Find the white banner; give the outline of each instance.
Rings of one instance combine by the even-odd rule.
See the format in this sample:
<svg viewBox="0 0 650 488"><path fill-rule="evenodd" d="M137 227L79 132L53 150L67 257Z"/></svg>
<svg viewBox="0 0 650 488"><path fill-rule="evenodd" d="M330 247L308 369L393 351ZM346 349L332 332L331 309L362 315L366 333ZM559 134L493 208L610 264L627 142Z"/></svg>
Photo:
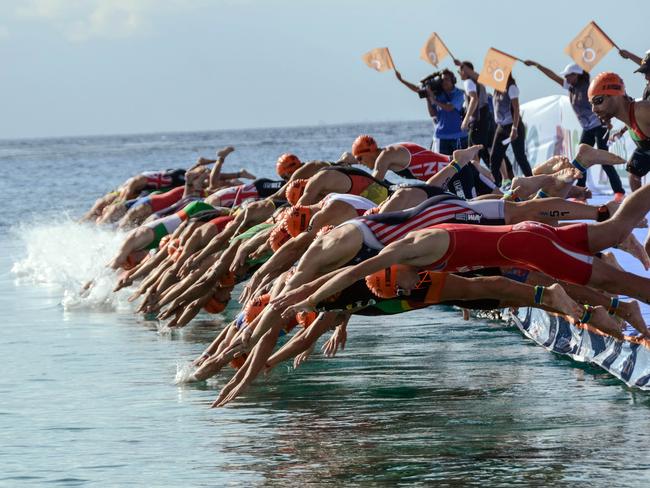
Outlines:
<svg viewBox="0 0 650 488"><path fill-rule="evenodd" d="M533 167L554 155L564 155L573 160L582 132L583 131L571 106L568 96L555 95L533 100L521 106L522 117L526 127L526 146L528 158ZM598 165L589 169L587 185L594 193L612 193L607 175L602 171L602 167ZM609 150L627 160L636 147L627 133L623 137L610 146ZM630 190L625 165L617 165L616 168L626 189ZM616 131L622 127L621 123L612 130Z"/></svg>

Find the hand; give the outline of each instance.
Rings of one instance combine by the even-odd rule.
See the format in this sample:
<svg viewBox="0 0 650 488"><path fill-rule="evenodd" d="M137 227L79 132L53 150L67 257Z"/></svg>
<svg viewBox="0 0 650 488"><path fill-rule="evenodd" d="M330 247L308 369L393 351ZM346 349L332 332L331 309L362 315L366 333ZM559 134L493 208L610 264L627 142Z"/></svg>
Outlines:
<svg viewBox="0 0 650 488"><path fill-rule="evenodd" d="M300 312L308 312L315 311L315 307L311 303L309 299L297 303L288 307L282 312L282 316L284 319L288 319L294 316Z"/></svg>
<svg viewBox="0 0 650 488"><path fill-rule="evenodd" d="M618 51L621 57L625 59L630 59L630 57L631 53L627 50L623 49L621 49Z"/></svg>
<svg viewBox="0 0 650 488"><path fill-rule="evenodd" d="M464 119L461 125L461 131L467 132L469 129L469 121Z"/></svg>
<svg viewBox="0 0 650 488"><path fill-rule="evenodd" d="M524 63L527 66L532 66L537 67L538 65L538 63L534 61L530 60L525 60Z"/></svg>
<svg viewBox="0 0 650 488"><path fill-rule="evenodd" d="M327 342L323 345L322 350L326 357L334 357L340 346L342 351L344 350L347 338L346 327L338 326L335 330L330 337Z"/></svg>
<svg viewBox="0 0 650 488"><path fill-rule="evenodd" d="M210 164L214 161L203 157L199 157L196 162L194 168Z"/></svg>
<svg viewBox="0 0 650 488"><path fill-rule="evenodd" d="M313 344L306 350L299 354L294 358L293 365L294 369L297 369L300 365L306 361L313 351L315 345Z"/></svg>
<svg viewBox="0 0 650 488"><path fill-rule="evenodd" d="M514 141L518 136L518 132L516 127L514 126L513 126L510 132L510 137L511 141Z"/></svg>
<svg viewBox="0 0 650 488"><path fill-rule="evenodd" d="M462 64L460 60L454 58L453 61L456 66L460 67Z"/></svg>
<svg viewBox="0 0 650 488"><path fill-rule="evenodd" d="M395 70L395 74L396 78L400 81L403 81L401 73L399 71Z"/></svg>
<svg viewBox="0 0 650 488"><path fill-rule="evenodd" d="M310 294L309 289L303 285L299 287L294 290L284 293L272 299L269 304L273 310L277 311L281 311L285 309L289 306L306 299Z"/></svg>

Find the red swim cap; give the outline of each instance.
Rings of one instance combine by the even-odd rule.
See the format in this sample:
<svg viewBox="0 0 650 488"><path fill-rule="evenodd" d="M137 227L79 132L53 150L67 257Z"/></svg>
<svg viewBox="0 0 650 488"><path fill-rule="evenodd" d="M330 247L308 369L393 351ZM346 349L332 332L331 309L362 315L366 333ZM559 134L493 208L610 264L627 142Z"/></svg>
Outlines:
<svg viewBox="0 0 650 488"><path fill-rule="evenodd" d="M236 282L235 276L232 272L228 271L226 274L221 277L219 283L219 287L224 288L230 288L235 286Z"/></svg>
<svg viewBox="0 0 650 488"><path fill-rule="evenodd" d="M249 325L255 318L259 316L268 304L270 300L270 294L265 294L259 296L248 302L244 309L244 319Z"/></svg>
<svg viewBox="0 0 650 488"><path fill-rule="evenodd" d="M294 172L302 166L300 159L296 155L288 153L283 153L278 159L276 165L276 171L279 176L284 179L288 179Z"/></svg>
<svg viewBox="0 0 650 488"><path fill-rule="evenodd" d="M244 364L247 358L247 354L246 353L242 353L241 355L233 359L229 364L232 368L236 369L240 369Z"/></svg>
<svg viewBox="0 0 650 488"><path fill-rule="evenodd" d="M372 136L368 135L359 135L355 140L352 145L352 154L356 157L362 154L378 150L378 146L375 140Z"/></svg>
<svg viewBox="0 0 650 488"><path fill-rule="evenodd" d="M222 312L226 307L229 301L229 300L225 301L221 301L213 296L204 304L203 309L207 312L213 314L217 314Z"/></svg>
<svg viewBox="0 0 650 488"><path fill-rule="evenodd" d="M288 233L293 237L297 236L308 228L310 220L312 216L312 211L310 207L306 206L293 206L288 213L284 221L284 225Z"/></svg>
<svg viewBox="0 0 650 488"><path fill-rule="evenodd" d="M392 298L397 296L397 265L392 265L391 267L380 270L370 275L366 276L365 280L367 286L371 292L381 298Z"/></svg>
<svg viewBox="0 0 650 488"><path fill-rule="evenodd" d="M286 198L288 202L292 205L297 205L298 201L303 194L307 184L309 180L305 179L295 179L290 182L287 187L285 193Z"/></svg>
<svg viewBox="0 0 650 488"><path fill-rule="evenodd" d="M602 95L619 96L623 96L626 94L624 82L620 76L612 72L603 72L597 75L591 82L588 89L588 97L590 101L595 96Z"/></svg>

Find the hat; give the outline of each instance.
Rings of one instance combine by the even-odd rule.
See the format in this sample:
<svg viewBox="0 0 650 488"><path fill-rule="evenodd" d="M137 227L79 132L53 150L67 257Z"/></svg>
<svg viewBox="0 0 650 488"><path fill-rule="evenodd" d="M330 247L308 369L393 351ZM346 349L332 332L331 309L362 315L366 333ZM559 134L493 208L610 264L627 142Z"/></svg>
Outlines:
<svg viewBox="0 0 650 488"><path fill-rule="evenodd" d="M566 76L570 74L575 74L579 75L584 73L584 71L578 64L574 63L569 63L560 74L562 76Z"/></svg>
<svg viewBox="0 0 650 488"><path fill-rule="evenodd" d="M647 74L650 69L650 51L645 54L645 55L642 61L641 65L635 72L641 73L645 74L646 72Z"/></svg>

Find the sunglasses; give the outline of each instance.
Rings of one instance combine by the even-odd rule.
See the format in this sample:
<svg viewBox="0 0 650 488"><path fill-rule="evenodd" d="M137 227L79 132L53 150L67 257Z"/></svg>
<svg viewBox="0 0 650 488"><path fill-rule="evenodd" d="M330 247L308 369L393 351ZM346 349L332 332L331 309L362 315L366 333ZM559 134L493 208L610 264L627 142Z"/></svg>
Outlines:
<svg viewBox="0 0 650 488"><path fill-rule="evenodd" d="M598 95L600 96L595 96L591 98L590 103L593 105L591 106L596 106L600 105L604 102L605 98L605 95Z"/></svg>

